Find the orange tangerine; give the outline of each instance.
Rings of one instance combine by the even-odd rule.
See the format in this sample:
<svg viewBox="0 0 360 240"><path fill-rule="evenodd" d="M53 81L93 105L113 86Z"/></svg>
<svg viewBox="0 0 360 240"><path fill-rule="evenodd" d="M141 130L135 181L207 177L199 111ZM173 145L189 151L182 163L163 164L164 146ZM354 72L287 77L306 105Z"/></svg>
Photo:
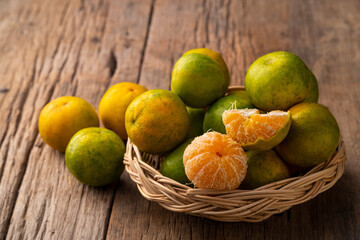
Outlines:
<svg viewBox="0 0 360 240"><path fill-rule="evenodd" d="M208 189L225 190L237 189L245 177L247 170L246 155L242 147L228 136L217 132L208 132L194 139L191 144L186 147L183 157L183 161L186 175L195 187Z"/></svg>
<svg viewBox="0 0 360 240"><path fill-rule="evenodd" d="M336 120L328 108L320 104L309 102L311 103L303 103L295 105L289 109L292 115L292 125L286 138L276 148L277 152L285 162L292 165L305 168L314 166L323 162L330 158L335 151L340 141L340 132L338 124Z"/></svg>
<svg viewBox="0 0 360 240"><path fill-rule="evenodd" d="M276 51L263 56L254 61L248 69L245 79L245 86L247 95L248 95L252 105L259 109L266 111L277 110L286 110L295 105L302 102L317 102L318 98L318 84L316 78L300 57L292 53L283 51Z"/></svg>
<svg viewBox="0 0 360 240"><path fill-rule="evenodd" d="M143 93L134 99L129 105L125 113L125 125L127 134L133 143L141 150L148 153L157 154L165 153L172 150L184 141L187 135L189 128L189 115L183 102L176 94L170 91L159 89L153 89Z"/></svg>
<svg viewBox="0 0 360 240"><path fill-rule="evenodd" d="M125 126L125 113L130 103L138 96L148 90L145 87L135 83L129 82L122 82L114 85L107 90L103 96L100 102L99 107L99 115L104 127L111 130L118 134L124 141L128 138Z"/></svg>
<svg viewBox="0 0 360 240"><path fill-rule="evenodd" d="M225 111L222 115L223 122L225 126L227 134L247 150L268 150L279 144L287 135L289 131L291 123L291 116L290 112L280 111L276 110L266 114L260 114L258 109L236 109Z"/></svg>
<svg viewBox="0 0 360 240"><path fill-rule="evenodd" d="M53 100L45 105L40 114L38 124L39 132L45 143L54 149L64 153L67 146L73 135L82 129L90 127L99 127L99 118L97 112L91 104L80 98L72 96L63 96Z"/></svg>

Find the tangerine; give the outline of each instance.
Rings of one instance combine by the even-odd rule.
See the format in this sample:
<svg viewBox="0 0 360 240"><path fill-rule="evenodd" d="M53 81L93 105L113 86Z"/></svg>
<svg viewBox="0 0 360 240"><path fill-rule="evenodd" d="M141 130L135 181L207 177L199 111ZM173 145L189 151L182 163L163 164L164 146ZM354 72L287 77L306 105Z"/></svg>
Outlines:
<svg viewBox="0 0 360 240"><path fill-rule="evenodd" d="M246 155L242 147L228 136L217 132L208 132L194 139L191 144L187 146L184 153L183 160L186 175L195 187L208 189L225 190L237 189L245 177L247 169L247 160Z"/></svg>
<svg viewBox="0 0 360 240"><path fill-rule="evenodd" d="M225 63L220 54L209 49L195 49L185 53L176 63L173 70L171 80L171 90L181 98L187 106L194 108L201 108L209 106L218 99L225 95L230 81L229 72ZM223 61L219 61L220 58Z"/></svg>
<svg viewBox="0 0 360 240"><path fill-rule="evenodd" d="M44 142L54 149L64 153L70 140L75 133L84 128L93 127L99 127L99 118L97 112L90 103L78 97L68 96L63 96L53 100L44 106L40 114L38 124L39 132Z"/></svg>
<svg viewBox="0 0 360 240"><path fill-rule="evenodd" d="M197 49L192 49L184 53L184 55L188 54L197 53L205 55L211 58L217 62L221 67L226 77L228 84L230 83L230 74L226 63L223 58L221 54L213 50L206 48L195 48ZM228 88L224 89L227 90L227 89Z"/></svg>
<svg viewBox="0 0 360 240"><path fill-rule="evenodd" d="M189 116L187 112L185 104L182 101L176 94L170 91L159 89L152 89L140 95L133 100L128 107L125 114L125 125L127 133L132 142L141 150L148 153L158 154L167 152L173 149L185 140L189 129Z"/></svg>
<svg viewBox="0 0 360 240"><path fill-rule="evenodd" d="M300 167L311 167L321 163L329 159L336 149L340 140L340 130L337 121L330 111L323 105L315 103L302 103L296 105L289 109L292 115L293 122L286 138L276 148L276 150L283 160L289 164Z"/></svg>
<svg viewBox="0 0 360 240"><path fill-rule="evenodd" d="M267 111L278 110L285 110L298 103L305 101L317 101L318 97L318 88L317 81L315 77L300 57L292 53L283 51L276 51L262 56L252 63L247 72L245 79L245 85L246 91L252 103L256 108Z"/></svg>
<svg viewBox="0 0 360 240"><path fill-rule="evenodd" d="M225 111L222 116L223 122L225 126L227 134L247 150L268 150L279 144L287 135L289 131L291 123L291 116L290 112L278 111L278 110L265 114L260 114L258 109L236 109Z"/></svg>
<svg viewBox="0 0 360 240"><path fill-rule="evenodd" d="M102 122L105 127L112 130L120 136L123 140L127 140L127 135L125 127L125 113L128 106L132 100L147 90L146 88L138 84L130 82L122 82L112 86L106 91L101 100L99 106L99 115Z"/></svg>
<svg viewBox="0 0 360 240"><path fill-rule="evenodd" d="M313 102L317 103L318 101L319 96L319 92L318 83L316 78L314 74L310 71L309 70L310 78L310 82L308 94L306 96L304 100L304 102Z"/></svg>
<svg viewBox="0 0 360 240"><path fill-rule="evenodd" d="M66 149L65 156L65 162L70 172L82 183L92 186L102 186L110 184L120 176L124 170L123 157L125 153L125 145L119 136L114 132L105 128L93 127L86 128L79 131L72 137Z"/></svg>
<svg viewBox="0 0 360 240"><path fill-rule="evenodd" d="M225 126L224 125L222 121L222 113L226 110L233 109L231 108L242 109L248 109L248 108L252 109L253 107L243 96L237 95L229 95L224 97L223 97L218 100L213 104L210 107L206 113L204 118L203 125L203 132L207 132L210 129L221 133L226 134Z"/></svg>
<svg viewBox="0 0 360 240"><path fill-rule="evenodd" d="M287 166L275 152L276 151L271 150L261 151L253 150L246 152L248 168L246 176L240 187L246 189L254 189L272 182L279 181L290 177L290 173Z"/></svg>

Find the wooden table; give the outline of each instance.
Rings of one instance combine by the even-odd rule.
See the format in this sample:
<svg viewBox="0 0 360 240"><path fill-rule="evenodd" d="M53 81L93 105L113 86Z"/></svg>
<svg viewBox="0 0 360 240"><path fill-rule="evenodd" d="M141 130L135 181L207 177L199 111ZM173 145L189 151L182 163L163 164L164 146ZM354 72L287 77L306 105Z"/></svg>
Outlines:
<svg viewBox="0 0 360 240"><path fill-rule="evenodd" d="M65 0L0 0L0 239L159 239L360 239L360 233L360 97L360 4L359 0L331 1L264 0L258 1L133 0ZM174 63L186 50L198 47L208 47L221 52L230 69L232 86L242 84L248 67L258 57L271 51L287 50L298 54L314 72L319 81L321 103L328 106L338 120L347 149L347 161L345 174L333 188L310 201L292 208L261 223L223 223L168 211L142 197L126 172L122 175L119 181L105 188L88 187L78 182L69 172L64 162L64 155L45 145L38 133L37 123L40 110L50 100L63 95L74 95L85 99L97 108L102 95L109 86L122 81L138 82L150 89L158 88L169 89L171 73Z"/></svg>

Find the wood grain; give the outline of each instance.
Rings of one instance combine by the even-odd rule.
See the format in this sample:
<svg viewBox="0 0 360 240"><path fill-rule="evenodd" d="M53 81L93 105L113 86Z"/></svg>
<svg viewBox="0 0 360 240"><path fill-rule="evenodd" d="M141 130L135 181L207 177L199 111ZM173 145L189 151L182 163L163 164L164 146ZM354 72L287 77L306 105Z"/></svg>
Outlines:
<svg viewBox="0 0 360 240"><path fill-rule="evenodd" d="M360 111L360 78L358 72L360 65L360 2L355 0L337 1L295 1L276 0L246 1L223 0L219 1L114 0L68 1L17 0L11 1L0 0L0 239L224 239L360 239L359 175L360 171L360 122L358 118ZM348 161L344 175L334 187L316 198L260 223L223 223L167 211L159 206L144 199L126 173L122 175L119 181L105 188L93 188L82 185L67 170L64 161L64 156L44 144L37 131L37 119L41 109L48 101L62 95L72 95L81 97L97 107L103 93L110 86L121 81L137 82L151 89L158 88L169 89L172 68L177 59L187 50L195 47L208 47L221 52L230 69L232 85L242 84L248 67L258 57L271 51L287 50L298 54L314 72L319 82L321 103L329 107L339 122L347 150Z"/></svg>
<svg viewBox="0 0 360 240"><path fill-rule="evenodd" d="M64 239L100 239L105 236L114 194L114 186L98 189L86 187L71 176L64 164L64 156L44 145L37 131L37 118L42 107L51 99L64 95L76 95L97 106L102 95L110 84L121 81L136 81L147 27L147 17L140 21L137 16L146 16L150 10L150 2L133 1L111 2L96 1L83 3L79 1L52 1L47 8L42 1L32 1L23 9L19 7L19 14L26 12L27 18L23 21L30 27L18 26L25 29L13 30L27 35L22 38L22 42L16 43L17 47L22 47L17 54L11 51L13 61L8 69L14 66L12 71L6 71L4 86L10 90L2 100L2 118L9 126L2 126L3 140L1 146L2 161L0 205L1 212L0 239L4 237L18 239L53 238ZM4 64L7 57L3 57Z"/></svg>

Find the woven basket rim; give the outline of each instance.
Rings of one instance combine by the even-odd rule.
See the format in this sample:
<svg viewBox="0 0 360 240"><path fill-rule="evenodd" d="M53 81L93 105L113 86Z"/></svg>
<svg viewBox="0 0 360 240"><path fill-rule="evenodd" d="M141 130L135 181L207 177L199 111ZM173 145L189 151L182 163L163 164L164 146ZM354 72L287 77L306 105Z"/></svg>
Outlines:
<svg viewBox="0 0 360 240"><path fill-rule="evenodd" d="M287 210L293 206L307 201L332 187L340 178L343 174L345 166L346 159L344 142L341 140L334 154L327 161L315 166L303 175L289 178L262 186L253 190L242 190L238 189L232 190L222 191L207 189L194 189L162 175L158 170L161 156L143 153L128 139L124 159L125 169L129 174L131 178L137 185L139 192L147 199L158 203L165 208L174 212L180 212L224 222L236 222L240 221L251 222L257 222L262 221L274 214L278 214ZM245 89L243 86L231 86L228 90L240 90Z"/></svg>

